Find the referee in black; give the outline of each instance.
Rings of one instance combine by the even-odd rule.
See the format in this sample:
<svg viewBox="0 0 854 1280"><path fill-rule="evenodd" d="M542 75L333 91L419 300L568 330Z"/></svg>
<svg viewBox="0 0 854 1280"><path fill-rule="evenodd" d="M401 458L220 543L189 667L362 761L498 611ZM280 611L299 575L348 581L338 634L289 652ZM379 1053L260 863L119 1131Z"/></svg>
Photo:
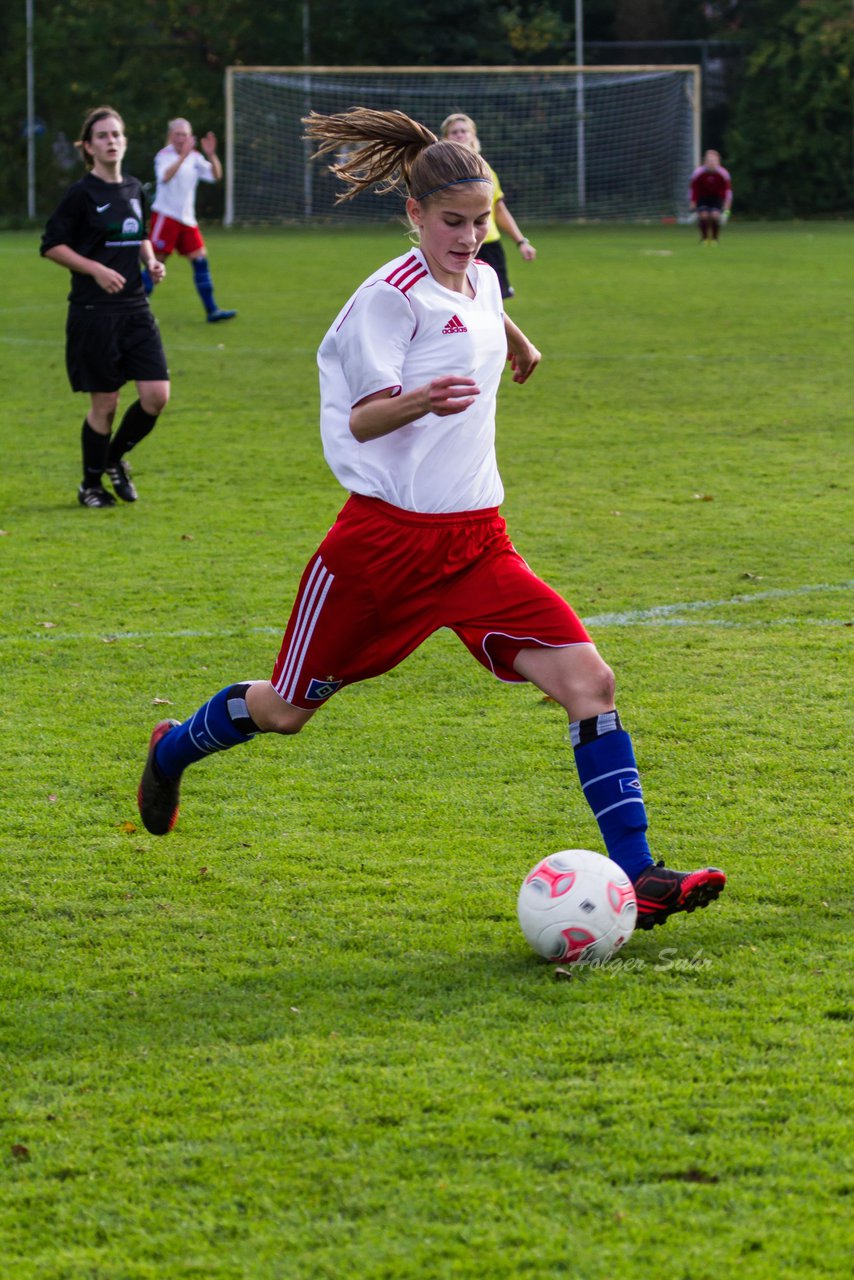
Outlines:
<svg viewBox="0 0 854 1280"><path fill-rule="evenodd" d="M41 254L72 272L66 335L66 364L72 390L89 393L91 404L82 427L83 478L77 494L81 506L110 508L117 500L102 484L105 471L118 498L131 503L138 498L125 457L153 428L170 395L169 374L159 332L143 288L140 263L145 264L154 280L163 280L166 268L157 260L147 234L142 188L138 180L120 172L127 145L123 120L112 107L103 106L88 112L77 144L89 172L71 187L48 221L41 243ZM127 409L115 434L111 435L121 388L127 381L135 381L138 399Z"/></svg>

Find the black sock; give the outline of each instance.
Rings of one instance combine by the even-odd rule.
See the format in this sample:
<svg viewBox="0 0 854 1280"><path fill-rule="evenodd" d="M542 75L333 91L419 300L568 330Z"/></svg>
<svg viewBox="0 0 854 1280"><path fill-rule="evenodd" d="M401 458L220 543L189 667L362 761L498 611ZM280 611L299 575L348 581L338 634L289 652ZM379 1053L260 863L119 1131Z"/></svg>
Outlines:
<svg viewBox="0 0 854 1280"><path fill-rule="evenodd" d="M126 411L120 425L113 438L109 448L107 465L115 465L121 458L150 433L157 421L157 415L150 415L142 407L138 399Z"/></svg>
<svg viewBox="0 0 854 1280"><path fill-rule="evenodd" d="M86 417L83 424L81 437L83 461L83 484L85 488L101 487L101 480L102 474L106 467L110 442L110 436L101 434L94 431L89 424Z"/></svg>

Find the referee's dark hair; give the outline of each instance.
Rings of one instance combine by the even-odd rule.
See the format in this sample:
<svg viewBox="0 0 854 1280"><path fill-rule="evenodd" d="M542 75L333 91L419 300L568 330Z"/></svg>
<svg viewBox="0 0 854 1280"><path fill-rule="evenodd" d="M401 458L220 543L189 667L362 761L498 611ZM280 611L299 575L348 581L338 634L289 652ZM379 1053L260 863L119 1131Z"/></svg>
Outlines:
<svg viewBox="0 0 854 1280"><path fill-rule="evenodd" d="M125 131L125 124L120 114L112 107L104 105L90 110L84 119L81 129L81 136L74 144L80 153L85 165L89 169L93 168L94 160L86 150L84 144L91 142L92 131L96 123L104 119L110 117L117 119L121 126L123 135Z"/></svg>

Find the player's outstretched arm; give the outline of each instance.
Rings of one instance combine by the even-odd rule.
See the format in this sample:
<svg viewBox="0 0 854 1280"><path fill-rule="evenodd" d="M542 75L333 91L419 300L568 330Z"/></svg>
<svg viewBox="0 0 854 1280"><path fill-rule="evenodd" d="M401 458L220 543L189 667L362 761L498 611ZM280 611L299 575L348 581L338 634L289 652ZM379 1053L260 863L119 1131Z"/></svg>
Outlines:
<svg viewBox="0 0 854 1280"><path fill-rule="evenodd" d="M394 396L391 389L379 392L358 402L351 411L349 424L352 434L361 443L382 437L431 413L441 417L460 413L469 407L480 392L473 379L459 375L444 375L410 392Z"/></svg>
<svg viewBox="0 0 854 1280"><path fill-rule="evenodd" d="M504 320L508 351L508 356L513 372L513 381L522 384L528 379L542 359L541 353L510 318L505 312Z"/></svg>

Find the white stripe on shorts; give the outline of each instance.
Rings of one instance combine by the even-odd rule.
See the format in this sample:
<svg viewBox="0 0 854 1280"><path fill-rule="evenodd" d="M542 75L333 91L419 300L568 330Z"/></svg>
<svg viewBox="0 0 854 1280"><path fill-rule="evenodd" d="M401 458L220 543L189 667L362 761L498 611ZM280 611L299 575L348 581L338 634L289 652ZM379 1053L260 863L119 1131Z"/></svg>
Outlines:
<svg viewBox="0 0 854 1280"><path fill-rule="evenodd" d="M285 701L291 701L294 697L308 647L327 595L334 581L334 575L328 571L318 555L301 600L287 658L275 689Z"/></svg>

